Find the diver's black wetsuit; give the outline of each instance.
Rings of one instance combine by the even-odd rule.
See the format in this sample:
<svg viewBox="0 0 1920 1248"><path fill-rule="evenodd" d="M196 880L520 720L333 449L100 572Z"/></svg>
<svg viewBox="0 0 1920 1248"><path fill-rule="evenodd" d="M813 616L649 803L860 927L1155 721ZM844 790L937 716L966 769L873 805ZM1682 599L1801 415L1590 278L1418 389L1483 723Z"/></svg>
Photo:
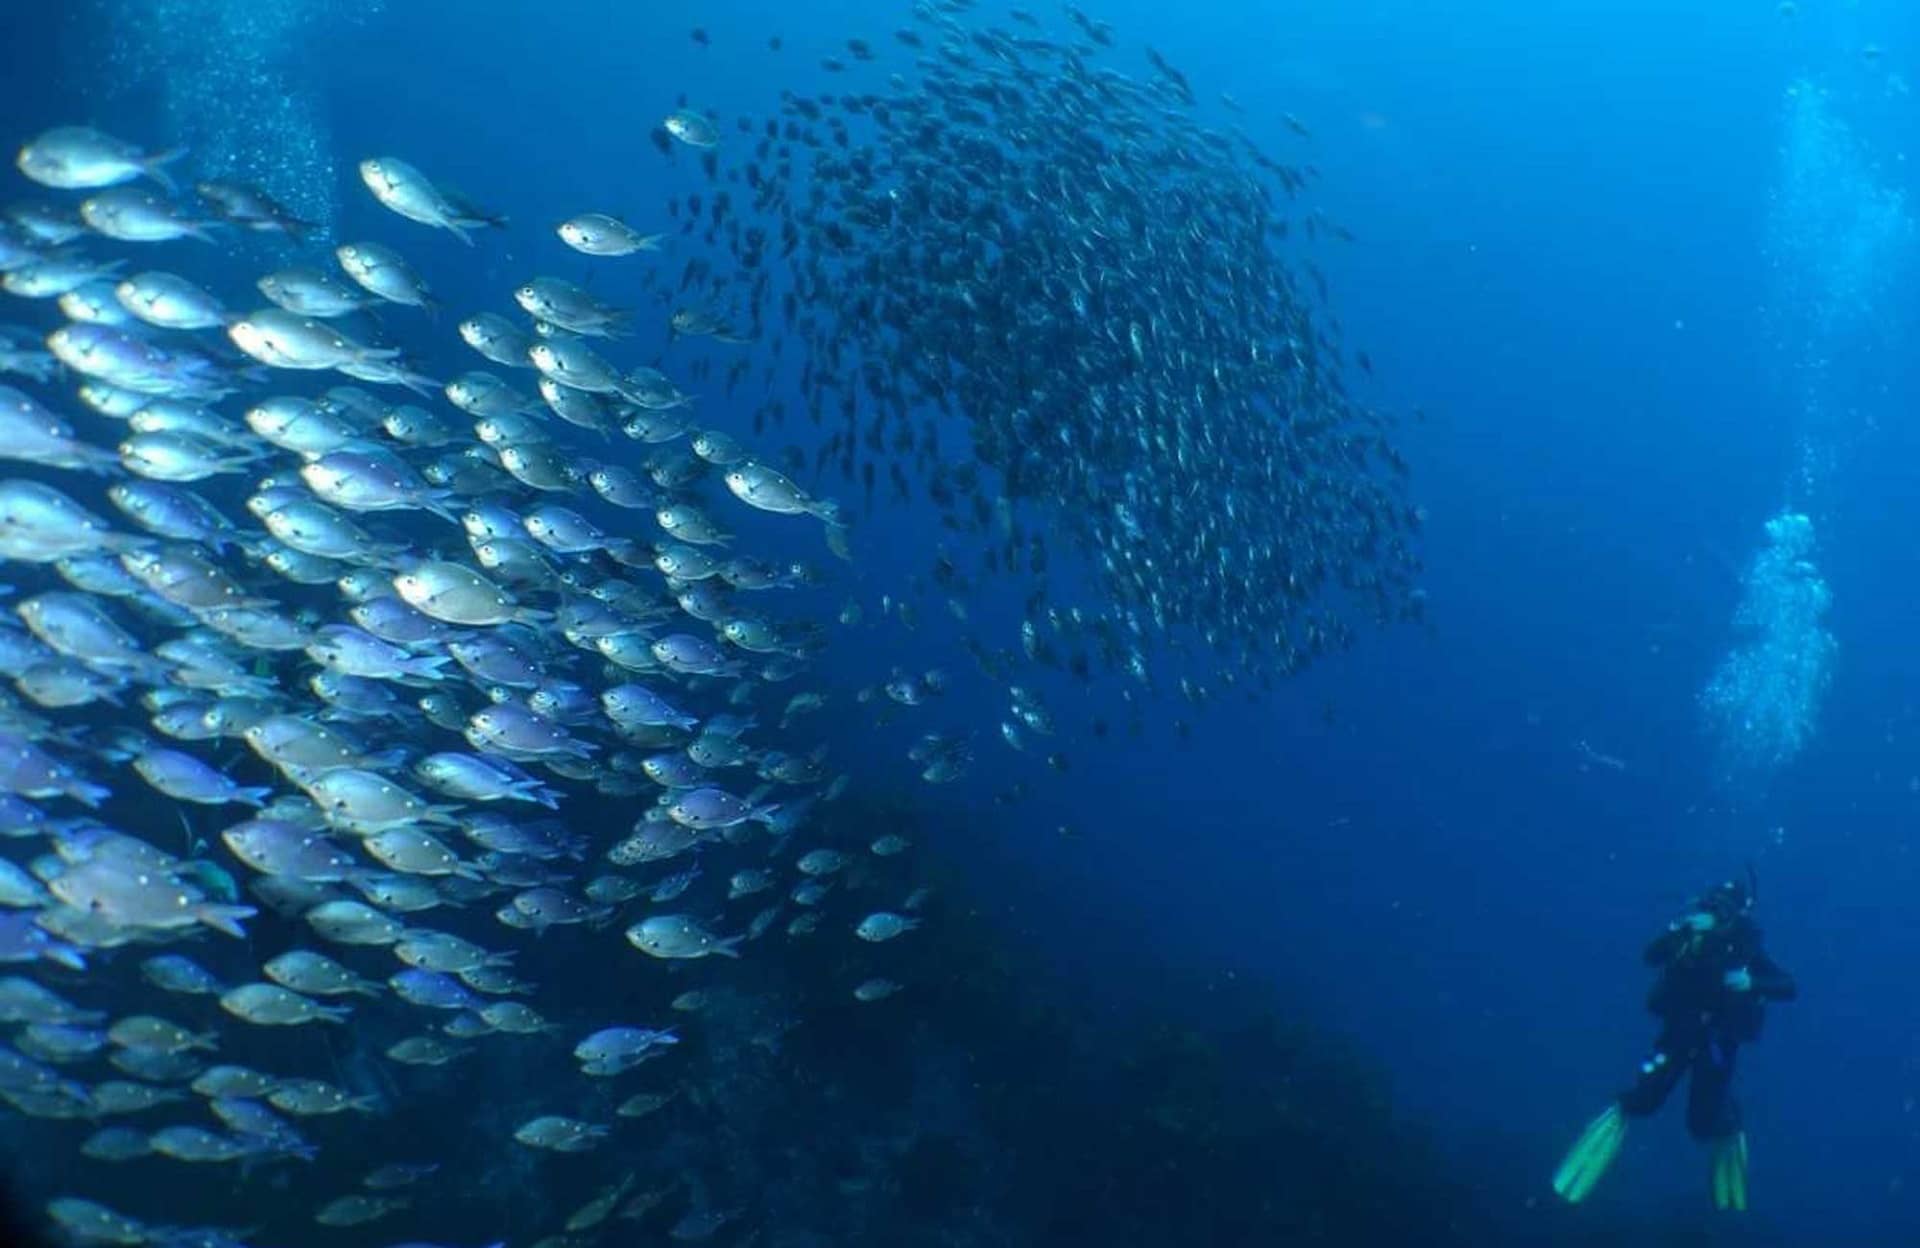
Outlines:
<svg viewBox="0 0 1920 1248"><path fill-rule="evenodd" d="M1628 1116L1646 1116L1658 1110L1686 1072L1692 1071L1687 1118L1688 1131L1698 1140L1726 1138L1740 1129L1739 1109L1730 1091L1737 1047L1759 1035L1766 1001L1790 1001L1798 993L1793 979L1764 953L1759 927L1745 913L1719 913L1711 930L1697 931L1682 921L1651 942L1643 959L1661 972L1648 997L1647 1006L1663 1023L1652 1055L1642 1064L1637 1081L1617 1098ZM1752 981L1745 991L1727 985L1726 976L1743 968Z"/></svg>

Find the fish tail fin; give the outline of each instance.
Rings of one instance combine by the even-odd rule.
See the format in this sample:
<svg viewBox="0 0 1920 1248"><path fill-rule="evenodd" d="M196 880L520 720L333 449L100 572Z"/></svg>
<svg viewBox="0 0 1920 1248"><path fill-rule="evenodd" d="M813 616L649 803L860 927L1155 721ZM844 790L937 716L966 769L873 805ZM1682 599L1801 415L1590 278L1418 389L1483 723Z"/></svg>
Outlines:
<svg viewBox="0 0 1920 1248"><path fill-rule="evenodd" d="M111 452L99 448L85 447L81 453L78 462L71 465L75 470L105 476L116 475L123 470L123 466L118 456Z"/></svg>
<svg viewBox="0 0 1920 1248"><path fill-rule="evenodd" d="M711 952L718 955L730 958L737 959L741 957L738 947L745 938L743 934L716 941Z"/></svg>
<svg viewBox="0 0 1920 1248"><path fill-rule="evenodd" d="M159 540L151 536L110 532L100 535L99 540L101 547L110 552L119 552L144 548L154 544Z"/></svg>
<svg viewBox="0 0 1920 1248"><path fill-rule="evenodd" d="M244 938L245 934L241 921L258 913L252 906L215 904L209 903L196 906L192 913L200 923L235 938Z"/></svg>
<svg viewBox="0 0 1920 1248"><path fill-rule="evenodd" d="M188 149L184 147L174 147L148 157L141 162L143 174L157 182L171 194L177 194L179 190L178 184L165 168L186 155Z"/></svg>
<svg viewBox="0 0 1920 1248"><path fill-rule="evenodd" d="M112 790L108 787L74 779L65 788L66 794L90 808L96 808L112 794Z"/></svg>
<svg viewBox="0 0 1920 1248"><path fill-rule="evenodd" d="M548 623L554 620L555 616L552 611L537 608L519 607L513 613L512 618L514 622L526 624L541 624Z"/></svg>
<svg viewBox="0 0 1920 1248"><path fill-rule="evenodd" d="M421 396L430 398L440 393L441 387L434 379L424 374L403 369L397 378L398 384L411 392Z"/></svg>
<svg viewBox="0 0 1920 1248"><path fill-rule="evenodd" d="M340 1006L319 1006L318 1011L319 1017L325 1021L338 1024L344 1024L352 1013L350 1007Z"/></svg>
<svg viewBox="0 0 1920 1248"><path fill-rule="evenodd" d="M43 957L71 970L84 971L88 969L87 963L83 954L79 948L67 944L58 943L45 946L42 950Z"/></svg>
<svg viewBox="0 0 1920 1248"><path fill-rule="evenodd" d="M238 789L235 794L237 800L245 804L259 808L263 808L266 803L266 799L271 796L272 790L271 786L249 786Z"/></svg>
<svg viewBox="0 0 1920 1248"><path fill-rule="evenodd" d="M469 247L476 246L467 228L470 222L448 218L442 224L464 244Z"/></svg>
<svg viewBox="0 0 1920 1248"><path fill-rule="evenodd" d="M853 558L850 537L850 527L836 519L828 519L826 523L826 543L833 554L844 561L851 562Z"/></svg>

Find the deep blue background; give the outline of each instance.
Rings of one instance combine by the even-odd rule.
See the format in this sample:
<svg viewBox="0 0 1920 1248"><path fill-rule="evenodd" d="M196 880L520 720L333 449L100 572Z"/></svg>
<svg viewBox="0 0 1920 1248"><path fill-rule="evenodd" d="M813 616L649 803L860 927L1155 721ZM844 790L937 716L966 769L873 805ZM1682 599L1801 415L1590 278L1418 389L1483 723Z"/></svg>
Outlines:
<svg viewBox="0 0 1920 1248"><path fill-rule="evenodd" d="M1257 138L1323 171L1313 199L1359 239L1316 249L1350 339L1376 363L1360 393L1398 412L1423 507L1433 627L1376 634L1259 706L1217 705L1182 745L1166 730L1076 751L1076 771L1012 813L986 803L993 775L927 795L977 814L978 840L953 850L974 869L980 904L1007 912L1033 949L1105 992L1151 995L1133 968L1173 961L1285 981L1317 1016L1381 1056L1409 1116L1425 1121L1490 1204L1525 1225L1560 1149L1625 1077L1647 1039L1638 946L1699 885L1756 862L1774 954L1801 978L1804 1001L1778 1011L1740 1076L1754 1142L1755 1238L1886 1244L1920 1227L1914 1128L1916 996L1914 696L1915 391L1895 366L1856 414L1864 445L1815 510L1841 658L1818 740L1762 799L1732 804L1714 789L1695 698L1726 643L1742 569L1787 493L1799 404L1773 327L1766 223L1792 81L1811 78L1901 187L1917 109L1898 87L1920 16L1898 4L1807 2L1790 18L1768 3L1228 3L1176 6L1104 0L1094 13L1120 28L1118 65L1145 70L1138 44L1151 42L1210 96L1230 90ZM403 244L454 310L510 310L505 292L530 271L582 272L547 227L587 207L624 213L642 228L692 172L663 164L645 136L683 92L716 111L766 114L778 88L845 89L814 66L849 34L882 44L907 11L870 0L791 7L726 0L692 9L604 3L390 4L384 14L304 25L281 72L313 101L337 155L341 231ZM40 73L0 86L9 135L83 118L162 147L149 125L168 62L107 68L115 5L62 20L42 15L21 37L59 45ZM400 154L515 218L515 229L471 252L383 215L359 189L352 162L373 153ZM1705 1164L1672 1114L1642 1127L1596 1206L1682 1227L1704 1221ZM932 528L868 540L861 559L872 592L923 563ZM992 730L986 692L963 686L943 712ZM1625 761L1625 770L1584 767L1578 741ZM1912 296L1903 282L1884 313L1895 324ZM1284 110L1314 131L1303 143L1280 124ZM472 365L449 340L439 370ZM686 38L695 19L713 36L705 51ZM985 740L983 774L1007 764Z"/></svg>

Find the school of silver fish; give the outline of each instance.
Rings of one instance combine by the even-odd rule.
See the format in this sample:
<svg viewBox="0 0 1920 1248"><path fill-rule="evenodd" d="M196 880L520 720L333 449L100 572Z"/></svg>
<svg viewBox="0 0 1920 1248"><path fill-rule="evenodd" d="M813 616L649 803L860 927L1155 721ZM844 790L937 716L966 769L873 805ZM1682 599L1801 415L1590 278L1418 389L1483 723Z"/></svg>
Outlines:
<svg viewBox="0 0 1920 1248"><path fill-rule="evenodd" d="M970 3L924 0L895 39L910 55L872 90L781 98L777 117L723 119L683 102L654 132L663 160L695 163L710 188L674 195L650 228L587 204L553 228L579 271L528 275L487 309L442 326L419 251L490 247L509 223L399 155L356 163L381 227L335 243L257 188L213 176L184 186L189 160L76 124L26 137L15 166L39 190L0 220L0 289L23 310L0 330L0 550L13 603L0 638L0 922L0 1100L21 1116L88 1123L71 1184L45 1214L74 1243L232 1248L256 1233L189 1210L121 1211L101 1196L115 1166L150 1157L254 1175L351 1156L334 1199L288 1216L339 1229L420 1216L437 1164L404 1153L370 1169L352 1124L485 1045L527 1045L575 1071L497 1145L560 1154L643 1148L648 1117L673 1102L675 1050L699 1042L705 1004L761 941L839 941L840 993L869 1009L902 993L886 948L924 922L909 838L834 816L846 784L805 721L836 695L810 678L836 630L808 613L851 564L877 507L927 498L948 535L920 576L878 595L880 616L914 629L929 597L1007 709L990 734L1064 771L1044 684L1116 673L1136 726L1156 694L1202 704L1222 688L1271 681L1348 639L1347 609L1385 621L1419 613L1411 508L1384 419L1344 393L1338 330L1280 254L1288 204L1313 177L1195 119L1191 85L1156 53L1143 80L1094 64L1114 34L1071 6L1064 38L1015 9L1012 29L962 23ZM656 1216L675 1240L703 1240L749 1219L634 1166L541 1243L587 1246ZM557 941L653 993L643 1016L599 1016L516 972L518 952ZM268 1070L228 1060L237 1035L349 1027L383 1072L360 1087L297 1060ZM276 257L248 289L175 274L181 249L245 239ZM929 784L969 775L979 733L953 725L916 733L906 761ZM892 668L850 697L908 717L949 688L948 670ZM973 634L969 602L986 583L1016 586L1017 633L996 644ZM700 350L683 368L623 348L639 324ZM594 279L607 265L640 266L641 307L611 301ZM818 437L772 447L795 393ZM851 76L878 54L857 38L824 68ZM1081 606L1055 585L1049 539L1066 548ZM429 351L468 353L453 376L427 372ZM792 557L801 543L831 552L825 568Z"/></svg>

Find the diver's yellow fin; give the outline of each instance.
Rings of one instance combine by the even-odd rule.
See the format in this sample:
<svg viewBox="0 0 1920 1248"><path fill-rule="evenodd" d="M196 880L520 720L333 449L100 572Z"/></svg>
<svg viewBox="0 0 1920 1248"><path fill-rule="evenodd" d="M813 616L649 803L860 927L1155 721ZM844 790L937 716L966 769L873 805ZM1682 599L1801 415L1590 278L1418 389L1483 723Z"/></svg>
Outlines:
<svg viewBox="0 0 1920 1248"><path fill-rule="evenodd" d="M1626 1135L1627 1120L1618 1103L1611 1105L1588 1125L1569 1151L1553 1177L1553 1190L1570 1203L1579 1204L1591 1193L1619 1153Z"/></svg>
<svg viewBox="0 0 1920 1248"><path fill-rule="evenodd" d="M1713 1142L1711 1181L1715 1208L1726 1211L1745 1212L1748 1206L1748 1186L1747 1182L1748 1152L1747 1139L1744 1132L1736 1132Z"/></svg>

